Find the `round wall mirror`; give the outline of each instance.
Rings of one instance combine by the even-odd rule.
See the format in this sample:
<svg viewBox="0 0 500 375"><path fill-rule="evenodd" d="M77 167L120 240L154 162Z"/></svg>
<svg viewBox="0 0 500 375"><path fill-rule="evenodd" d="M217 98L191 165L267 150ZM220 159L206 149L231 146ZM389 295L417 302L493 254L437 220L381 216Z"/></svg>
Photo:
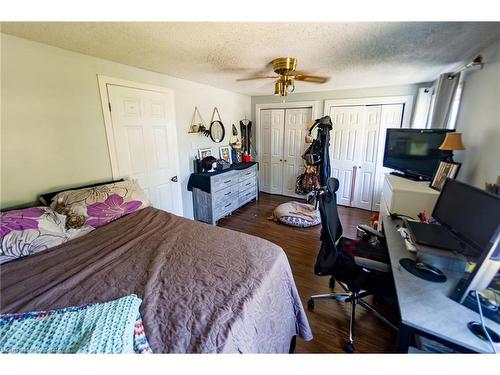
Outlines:
<svg viewBox="0 0 500 375"><path fill-rule="evenodd" d="M209 131L210 133L210 138L211 138L213 142L218 143L222 142L225 136L225 130L223 125L221 121L216 120L211 122Z"/></svg>

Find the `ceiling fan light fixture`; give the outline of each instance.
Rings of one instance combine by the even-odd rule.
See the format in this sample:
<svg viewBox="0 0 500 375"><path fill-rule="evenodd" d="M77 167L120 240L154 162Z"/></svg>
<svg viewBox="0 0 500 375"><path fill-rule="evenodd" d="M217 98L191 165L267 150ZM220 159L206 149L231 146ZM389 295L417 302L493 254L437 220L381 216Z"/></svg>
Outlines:
<svg viewBox="0 0 500 375"><path fill-rule="evenodd" d="M275 88L274 95L277 96L286 96L284 95L285 89L284 84L281 80L277 80L275 83Z"/></svg>

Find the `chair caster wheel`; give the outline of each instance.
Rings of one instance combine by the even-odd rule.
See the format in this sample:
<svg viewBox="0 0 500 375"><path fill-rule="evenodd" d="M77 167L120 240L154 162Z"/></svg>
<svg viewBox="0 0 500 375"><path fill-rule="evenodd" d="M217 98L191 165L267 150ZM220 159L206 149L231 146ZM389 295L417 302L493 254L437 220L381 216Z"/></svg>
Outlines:
<svg viewBox="0 0 500 375"><path fill-rule="evenodd" d="M307 304L309 312L310 311L312 311L314 309L315 305L315 303L313 299L311 298L309 298Z"/></svg>
<svg viewBox="0 0 500 375"><path fill-rule="evenodd" d="M332 290L333 288L334 290L335 284L336 283L334 278L332 276L329 281L329 286Z"/></svg>
<svg viewBox="0 0 500 375"><path fill-rule="evenodd" d="M353 353L355 348L353 342L352 342L348 340L348 342L347 340L344 346L344 349L346 353Z"/></svg>

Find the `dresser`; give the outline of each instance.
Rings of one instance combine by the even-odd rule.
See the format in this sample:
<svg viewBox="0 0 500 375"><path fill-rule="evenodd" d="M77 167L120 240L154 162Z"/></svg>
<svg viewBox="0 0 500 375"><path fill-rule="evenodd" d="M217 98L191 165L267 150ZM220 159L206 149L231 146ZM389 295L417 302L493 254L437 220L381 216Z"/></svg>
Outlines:
<svg viewBox="0 0 500 375"><path fill-rule="evenodd" d="M188 187L192 192L194 219L200 221L215 225L219 219L230 214L247 203L258 198L258 164L254 162L252 163L239 163L224 171L208 173L197 173L191 175Z"/></svg>
<svg viewBox="0 0 500 375"><path fill-rule="evenodd" d="M424 211L428 217L430 217L440 192L430 188L428 182L415 181L385 173L380 202L380 211L379 226L381 227L383 217L387 216L391 213L395 213L410 216L418 220L417 214Z"/></svg>

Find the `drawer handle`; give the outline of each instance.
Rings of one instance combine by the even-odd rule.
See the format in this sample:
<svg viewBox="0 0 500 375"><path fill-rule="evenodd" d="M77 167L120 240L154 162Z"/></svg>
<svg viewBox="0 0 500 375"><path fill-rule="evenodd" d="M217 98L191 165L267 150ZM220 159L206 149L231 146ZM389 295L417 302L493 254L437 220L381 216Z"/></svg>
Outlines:
<svg viewBox="0 0 500 375"><path fill-rule="evenodd" d="M250 182L246 184L244 185L247 186L251 185L251 182Z"/></svg>
<svg viewBox="0 0 500 375"><path fill-rule="evenodd" d="M224 194L226 196L231 194L233 192L228 192Z"/></svg>
<svg viewBox="0 0 500 375"><path fill-rule="evenodd" d="M252 173L253 172L247 172L246 175L248 175Z"/></svg>
<svg viewBox="0 0 500 375"><path fill-rule="evenodd" d="M230 206L231 206L232 203L227 204L224 208L226 208Z"/></svg>
<svg viewBox="0 0 500 375"><path fill-rule="evenodd" d="M232 180L228 180L223 182L224 184L232 182L230 181Z"/></svg>

